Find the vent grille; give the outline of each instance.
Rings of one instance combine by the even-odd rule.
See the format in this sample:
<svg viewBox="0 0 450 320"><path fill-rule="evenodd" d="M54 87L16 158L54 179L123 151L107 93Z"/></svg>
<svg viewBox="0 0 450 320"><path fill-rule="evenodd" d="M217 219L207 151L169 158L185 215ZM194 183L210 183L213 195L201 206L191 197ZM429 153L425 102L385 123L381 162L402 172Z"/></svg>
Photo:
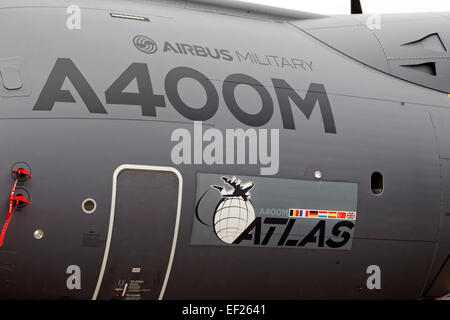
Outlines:
<svg viewBox="0 0 450 320"><path fill-rule="evenodd" d="M402 65L402 67L408 68L414 70L429 74L430 75L436 76L437 74L436 67L436 63L432 62L428 62L428 63L417 64L409 65Z"/></svg>
<svg viewBox="0 0 450 320"><path fill-rule="evenodd" d="M439 52L446 52L447 50L438 34L439 33L433 33L421 39L411 42L403 44L402 46L407 46L411 48L420 49L424 49Z"/></svg>

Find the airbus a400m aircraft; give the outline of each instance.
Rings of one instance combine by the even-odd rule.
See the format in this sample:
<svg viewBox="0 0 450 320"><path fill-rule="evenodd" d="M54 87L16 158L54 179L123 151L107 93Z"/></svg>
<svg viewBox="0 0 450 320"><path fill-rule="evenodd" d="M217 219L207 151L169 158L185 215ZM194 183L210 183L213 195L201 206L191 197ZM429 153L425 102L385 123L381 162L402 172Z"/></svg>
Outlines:
<svg viewBox="0 0 450 320"><path fill-rule="evenodd" d="M358 2L352 3L353 15L326 16L230 1L101 1L3 0L0 5L0 196L1 202L0 299L434 299L450 293L450 13L370 16L362 14Z"/></svg>

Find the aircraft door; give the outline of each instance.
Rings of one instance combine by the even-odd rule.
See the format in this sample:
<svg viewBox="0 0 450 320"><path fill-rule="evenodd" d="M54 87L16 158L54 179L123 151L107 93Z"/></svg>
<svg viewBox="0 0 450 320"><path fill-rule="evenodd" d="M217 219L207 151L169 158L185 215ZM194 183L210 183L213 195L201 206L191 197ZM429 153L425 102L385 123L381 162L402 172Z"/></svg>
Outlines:
<svg viewBox="0 0 450 320"><path fill-rule="evenodd" d="M114 174L111 212L108 235L102 267L93 299L122 299L129 300L152 299L162 299L169 275L176 244L181 198L181 177L177 170L171 168L124 165L118 168Z"/></svg>

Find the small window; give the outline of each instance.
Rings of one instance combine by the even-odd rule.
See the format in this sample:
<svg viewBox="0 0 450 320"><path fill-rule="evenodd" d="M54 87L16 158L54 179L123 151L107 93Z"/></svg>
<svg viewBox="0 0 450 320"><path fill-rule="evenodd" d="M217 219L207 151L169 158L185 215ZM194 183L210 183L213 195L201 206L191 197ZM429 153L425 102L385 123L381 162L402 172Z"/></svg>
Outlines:
<svg viewBox="0 0 450 320"><path fill-rule="evenodd" d="M95 200L88 198L89 199L85 199L82 204L82 209L86 214L90 214L94 212L96 209L96 204Z"/></svg>
<svg viewBox="0 0 450 320"><path fill-rule="evenodd" d="M371 176L371 189L373 194L375 195L379 195L383 193L384 185L383 179L383 175L381 173L377 172L373 172Z"/></svg>

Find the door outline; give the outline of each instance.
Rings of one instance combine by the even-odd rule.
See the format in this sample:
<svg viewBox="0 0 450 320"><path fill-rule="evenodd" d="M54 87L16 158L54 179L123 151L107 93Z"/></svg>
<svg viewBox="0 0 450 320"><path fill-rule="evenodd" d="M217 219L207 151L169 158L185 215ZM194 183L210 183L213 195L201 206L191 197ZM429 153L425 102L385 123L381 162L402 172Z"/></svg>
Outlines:
<svg viewBox="0 0 450 320"><path fill-rule="evenodd" d="M123 164L116 168L113 175L111 206L107 239L101 268L96 287L91 300L96 300L101 286L108 259L112 236L114 221L116 198L117 184L117 180L120 173L125 170L144 171L172 172L178 177L178 192L177 209L174 232L170 256L169 259L163 284L159 295L158 300L162 300L164 295L170 274L174 257L176 247L179 228L182 194L183 181L180 172L176 169L172 167L154 166L143 165Z"/></svg>

